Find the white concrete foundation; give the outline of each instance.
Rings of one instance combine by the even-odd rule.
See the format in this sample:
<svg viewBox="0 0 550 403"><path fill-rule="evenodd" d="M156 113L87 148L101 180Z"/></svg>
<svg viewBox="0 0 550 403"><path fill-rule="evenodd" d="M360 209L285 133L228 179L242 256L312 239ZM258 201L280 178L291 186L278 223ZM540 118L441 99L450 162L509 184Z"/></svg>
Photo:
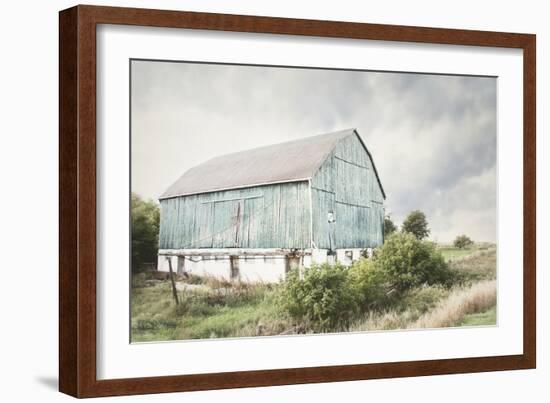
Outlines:
<svg viewBox="0 0 550 403"><path fill-rule="evenodd" d="M285 279L286 267L285 257L270 257L264 258L260 257L258 258L254 258L240 259L239 264L240 279L244 281L255 282L266 282L270 283L282 281Z"/></svg>
<svg viewBox="0 0 550 403"><path fill-rule="evenodd" d="M242 281L274 283L285 279L286 272L294 268L309 267L313 264L333 263L338 262L348 267L356 260L360 258L363 249L337 249L335 255L329 255L327 249L314 249L294 251L276 249L256 250L207 249L199 250L159 250L158 263L158 271L169 272L169 261L172 261L172 270L178 274L187 273L202 276L211 276L228 280L233 279L238 279Z"/></svg>
<svg viewBox="0 0 550 403"><path fill-rule="evenodd" d="M364 249L355 248L351 249L336 249L336 262L338 262L345 266L351 266L352 263L360 258L363 250Z"/></svg>

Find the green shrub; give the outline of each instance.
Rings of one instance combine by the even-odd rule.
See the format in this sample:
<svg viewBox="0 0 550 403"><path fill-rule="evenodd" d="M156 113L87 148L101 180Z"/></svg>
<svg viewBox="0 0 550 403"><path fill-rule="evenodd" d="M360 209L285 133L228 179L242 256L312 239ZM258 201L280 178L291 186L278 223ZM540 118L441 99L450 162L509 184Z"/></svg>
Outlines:
<svg viewBox="0 0 550 403"><path fill-rule="evenodd" d="M353 264L349 270L349 279L356 292L358 299L358 301L362 308L365 308L382 303L386 297L386 287L384 274L376 265L374 259L362 258L353 263Z"/></svg>
<svg viewBox="0 0 550 403"><path fill-rule="evenodd" d="M377 252L375 260L375 264L389 283L399 291L403 291L422 284L434 284L451 285L455 274L449 268L441 254L433 243L425 241L421 241L412 234L408 233L394 233L387 238L384 244Z"/></svg>
<svg viewBox="0 0 550 403"><path fill-rule="evenodd" d="M315 329L320 331L335 330L347 325L358 310L358 300L356 291L350 281L348 270L339 264L333 265L323 264L304 269L302 280L297 269L288 273L287 278L280 288L279 303L282 309L295 319L301 319L310 322Z"/></svg>

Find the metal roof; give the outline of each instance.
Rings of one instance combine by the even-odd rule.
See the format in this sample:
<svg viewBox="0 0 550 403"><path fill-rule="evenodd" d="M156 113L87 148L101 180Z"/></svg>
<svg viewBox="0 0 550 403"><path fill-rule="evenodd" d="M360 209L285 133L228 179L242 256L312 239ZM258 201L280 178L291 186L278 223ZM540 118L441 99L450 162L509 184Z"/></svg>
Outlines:
<svg viewBox="0 0 550 403"><path fill-rule="evenodd" d="M224 155L213 158L188 170L158 198L161 199L203 193L264 185L308 180L313 176L340 140L351 135L357 135L365 147L355 128L341 131L304 138L287 142ZM384 193L381 183L375 168L375 172L383 194ZM367 153L372 157L366 148Z"/></svg>

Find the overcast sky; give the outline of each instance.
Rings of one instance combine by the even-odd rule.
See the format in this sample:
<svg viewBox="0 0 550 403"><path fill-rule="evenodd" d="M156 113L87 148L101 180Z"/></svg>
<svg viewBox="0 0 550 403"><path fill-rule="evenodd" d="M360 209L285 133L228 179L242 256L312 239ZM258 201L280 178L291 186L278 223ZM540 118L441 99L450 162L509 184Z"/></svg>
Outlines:
<svg viewBox="0 0 550 403"><path fill-rule="evenodd" d="M155 199L188 169L214 156L348 128L356 128L372 154L387 196L386 210L398 225L411 210L420 209L426 213L431 230L431 239L441 242L451 241L457 234L465 233L477 241L496 241L496 79L491 78L263 67L132 61L132 190L143 197Z"/></svg>

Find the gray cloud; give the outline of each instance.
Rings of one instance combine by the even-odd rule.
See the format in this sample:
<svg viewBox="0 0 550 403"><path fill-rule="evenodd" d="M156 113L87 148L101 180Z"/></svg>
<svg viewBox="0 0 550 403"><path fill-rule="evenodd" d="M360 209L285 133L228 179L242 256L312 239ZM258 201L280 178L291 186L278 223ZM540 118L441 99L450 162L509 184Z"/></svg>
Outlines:
<svg viewBox="0 0 550 403"><path fill-rule="evenodd" d="M426 213L432 230L432 238L441 241L449 241L460 233L466 233L478 240L494 241L496 237L496 79L492 78L327 70L134 61L132 65L132 189L144 197L155 199L187 169L216 155L356 126L372 153L388 197L386 207L399 224L410 210L420 209Z"/></svg>

